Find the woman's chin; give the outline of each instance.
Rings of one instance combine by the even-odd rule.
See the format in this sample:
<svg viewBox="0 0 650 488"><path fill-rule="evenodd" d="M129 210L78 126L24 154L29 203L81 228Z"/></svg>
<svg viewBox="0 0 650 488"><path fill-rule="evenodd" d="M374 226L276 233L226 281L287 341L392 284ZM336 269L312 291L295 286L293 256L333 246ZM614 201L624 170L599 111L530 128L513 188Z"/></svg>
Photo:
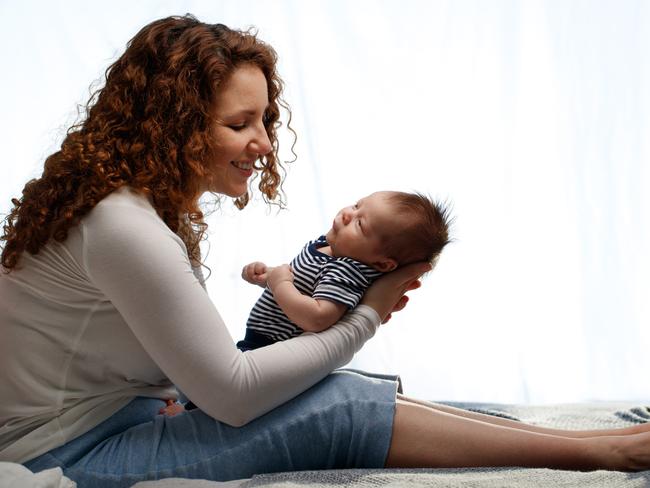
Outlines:
<svg viewBox="0 0 650 488"><path fill-rule="evenodd" d="M242 188L216 188L208 190L209 192L225 196L230 197L235 199L246 195L247 191L247 186Z"/></svg>
<svg viewBox="0 0 650 488"><path fill-rule="evenodd" d="M238 198L245 196L247 192L247 189L242 190L244 191L239 191L233 192L228 194L228 196L235 199Z"/></svg>

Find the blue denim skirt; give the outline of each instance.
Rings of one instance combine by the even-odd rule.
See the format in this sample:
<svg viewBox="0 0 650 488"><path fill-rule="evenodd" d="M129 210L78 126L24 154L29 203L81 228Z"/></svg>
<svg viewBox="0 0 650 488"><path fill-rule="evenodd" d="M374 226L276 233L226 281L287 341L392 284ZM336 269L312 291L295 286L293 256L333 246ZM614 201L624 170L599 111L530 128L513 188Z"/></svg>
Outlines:
<svg viewBox="0 0 650 488"><path fill-rule="evenodd" d="M256 474L303 470L352 468L380 468L384 466L391 439L396 397L399 381L397 377L371 374L350 370L338 370L295 398L242 427L234 428L217 421L197 409L171 417L157 414L166 403L158 399L138 397L111 417L83 435L24 464L34 472L60 466L65 475L77 482L79 487L129 487L140 481L174 477L204 479L220 481L248 478Z"/></svg>

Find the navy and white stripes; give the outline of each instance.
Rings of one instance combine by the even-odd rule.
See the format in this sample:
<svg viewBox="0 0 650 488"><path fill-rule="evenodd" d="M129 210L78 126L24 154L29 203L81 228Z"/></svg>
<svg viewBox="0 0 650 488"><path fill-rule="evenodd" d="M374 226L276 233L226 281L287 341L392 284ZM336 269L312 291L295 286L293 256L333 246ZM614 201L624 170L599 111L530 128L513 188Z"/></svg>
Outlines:
<svg viewBox="0 0 650 488"><path fill-rule="evenodd" d="M347 257L331 257L317 250L328 245L324 235L314 241L310 241L292 261L291 265L294 276L294 284L301 293L319 299L324 299L344 304L349 308L355 308L369 285L382 273L367 265ZM271 338L275 341L284 340L301 334L303 330L289 320L275 301L272 292L267 288L254 306L249 316L246 328Z"/></svg>

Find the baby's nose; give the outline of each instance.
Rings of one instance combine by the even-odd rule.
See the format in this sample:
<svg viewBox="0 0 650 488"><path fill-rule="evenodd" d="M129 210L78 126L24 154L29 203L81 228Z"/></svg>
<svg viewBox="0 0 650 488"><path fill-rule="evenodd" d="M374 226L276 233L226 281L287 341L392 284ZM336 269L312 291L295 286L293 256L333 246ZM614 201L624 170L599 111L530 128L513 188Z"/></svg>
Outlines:
<svg viewBox="0 0 650 488"><path fill-rule="evenodd" d="M342 210L342 221L344 225L346 225L350 223L352 217L351 210L348 206Z"/></svg>

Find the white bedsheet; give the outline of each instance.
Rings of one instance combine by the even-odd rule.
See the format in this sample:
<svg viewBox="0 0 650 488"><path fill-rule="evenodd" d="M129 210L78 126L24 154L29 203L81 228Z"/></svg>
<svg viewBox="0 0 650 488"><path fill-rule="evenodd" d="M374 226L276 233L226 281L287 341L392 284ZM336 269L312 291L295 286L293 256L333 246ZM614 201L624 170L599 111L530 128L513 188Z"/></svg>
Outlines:
<svg viewBox="0 0 650 488"><path fill-rule="evenodd" d="M76 488L76 483L63 475L61 468L48 469L35 474L25 467L19 464L6 462L0 462L0 488Z"/></svg>

